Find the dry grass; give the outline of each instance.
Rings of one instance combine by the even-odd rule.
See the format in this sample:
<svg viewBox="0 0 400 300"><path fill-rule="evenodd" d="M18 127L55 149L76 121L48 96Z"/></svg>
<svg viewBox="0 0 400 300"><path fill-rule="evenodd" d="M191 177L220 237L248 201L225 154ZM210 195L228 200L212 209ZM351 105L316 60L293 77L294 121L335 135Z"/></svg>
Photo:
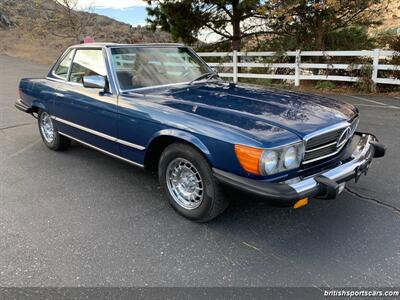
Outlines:
<svg viewBox="0 0 400 300"><path fill-rule="evenodd" d="M0 54L5 54L9 56L26 59L33 62L44 64L52 64L60 54L63 50L65 48L64 43L56 40L48 41L50 40L41 40L30 37L26 35L23 35L16 30L9 30L7 31L0 31Z"/></svg>

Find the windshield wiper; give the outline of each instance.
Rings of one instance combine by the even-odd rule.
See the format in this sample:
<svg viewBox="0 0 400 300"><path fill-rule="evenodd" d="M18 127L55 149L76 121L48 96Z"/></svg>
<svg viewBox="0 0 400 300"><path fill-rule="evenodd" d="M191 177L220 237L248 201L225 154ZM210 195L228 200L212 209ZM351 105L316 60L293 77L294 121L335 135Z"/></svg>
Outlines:
<svg viewBox="0 0 400 300"><path fill-rule="evenodd" d="M191 84L204 78L207 78L208 81L210 79L217 75L218 76L215 72L208 72L206 73L205 73L190 81L189 84Z"/></svg>
<svg viewBox="0 0 400 300"><path fill-rule="evenodd" d="M222 80L220 76L216 73L213 73L213 74L209 76L206 80L207 81L209 81L214 78L217 77L221 80Z"/></svg>

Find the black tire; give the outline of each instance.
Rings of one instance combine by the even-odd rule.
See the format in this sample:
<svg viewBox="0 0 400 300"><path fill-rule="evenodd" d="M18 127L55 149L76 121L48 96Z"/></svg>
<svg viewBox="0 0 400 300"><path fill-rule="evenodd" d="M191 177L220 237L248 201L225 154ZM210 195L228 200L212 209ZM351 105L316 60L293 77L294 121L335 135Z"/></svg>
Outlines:
<svg viewBox="0 0 400 300"><path fill-rule="evenodd" d="M44 132L42 130L41 125L42 119L51 115L45 111L41 110L38 113L38 125L40 134L44 143L48 148L52 150L59 151L65 150L70 146L71 142L72 141L68 138L59 134L57 127L57 126L53 120L51 120L51 122L53 129L53 139L51 140L46 139Z"/></svg>
<svg viewBox="0 0 400 300"><path fill-rule="evenodd" d="M221 187L213 176L211 168L208 162L199 151L187 144L183 143L173 143L164 150L160 158L158 169L158 175L160 184L166 195L171 206L179 213L183 216L191 220L198 222L206 222L211 220L223 212L229 204L229 199L225 197ZM175 200L168 187L167 179L168 165L176 159L183 159L191 163L197 170L201 177L203 190L203 197L199 206L193 209L186 209Z"/></svg>

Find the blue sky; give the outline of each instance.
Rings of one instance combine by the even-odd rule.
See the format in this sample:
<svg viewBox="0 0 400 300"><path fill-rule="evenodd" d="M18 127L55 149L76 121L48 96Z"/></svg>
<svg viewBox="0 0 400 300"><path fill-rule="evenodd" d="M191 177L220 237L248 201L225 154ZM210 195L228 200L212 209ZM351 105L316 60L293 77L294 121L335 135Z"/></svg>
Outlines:
<svg viewBox="0 0 400 300"><path fill-rule="evenodd" d="M147 16L146 7L146 1L140 0L78 0L77 4L79 9L85 10L89 8L92 11L98 14L104 15L118 20L127 23L134 25L144 25Z"/></svg>
<svg viewBox="0 0 400 300"><path fill-rule="evenodd" d="M144 6L133 6L135 7L130 7L122 9L106 8L94 8L93 11L94 12L98 14L107 16L117 20L120 21L134 25L145 25L145 20L147 16L147 14L146 10Z"/></svg>
<svg viewBox="0 0 400 300"><path fill-rule="evenodd" d="M98 14L107 16L120 21L133 25L145 25L146 23L147 14L146 10L147 2L142 0L77 0L77 9L87 10L88 9ZM200 33L199 39L208 42L218 41L219 37L210 31L205 30Z"/></svg>

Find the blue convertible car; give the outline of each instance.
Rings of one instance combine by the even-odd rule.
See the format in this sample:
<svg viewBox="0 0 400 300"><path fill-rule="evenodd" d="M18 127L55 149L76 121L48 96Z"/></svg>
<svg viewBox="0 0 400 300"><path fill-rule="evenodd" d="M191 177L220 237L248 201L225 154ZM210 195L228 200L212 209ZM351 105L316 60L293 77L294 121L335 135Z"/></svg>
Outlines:
<svg viewBox="0 0 400 300"><path fill-rule="evenodd" d="M157 170L160 183L174 209L187 218L201 222L211 220L227 208L229 199L223 195L223 189L228 186L297 208L308 203L308 198L333 199L343 190L346 181L366 173L373 158L383 156L386 149L373 135L356 131L359 120L358 110L352 105L313 95L296 92L245 86L224 82L191 48L175 44L129 45L108 44L84 44L67 48L44 79L22 79L19 86L20 98L16 104L17 108L37 118L40 133L46 146L54 150L65 150L73 140L137 166Z"/></svg>

